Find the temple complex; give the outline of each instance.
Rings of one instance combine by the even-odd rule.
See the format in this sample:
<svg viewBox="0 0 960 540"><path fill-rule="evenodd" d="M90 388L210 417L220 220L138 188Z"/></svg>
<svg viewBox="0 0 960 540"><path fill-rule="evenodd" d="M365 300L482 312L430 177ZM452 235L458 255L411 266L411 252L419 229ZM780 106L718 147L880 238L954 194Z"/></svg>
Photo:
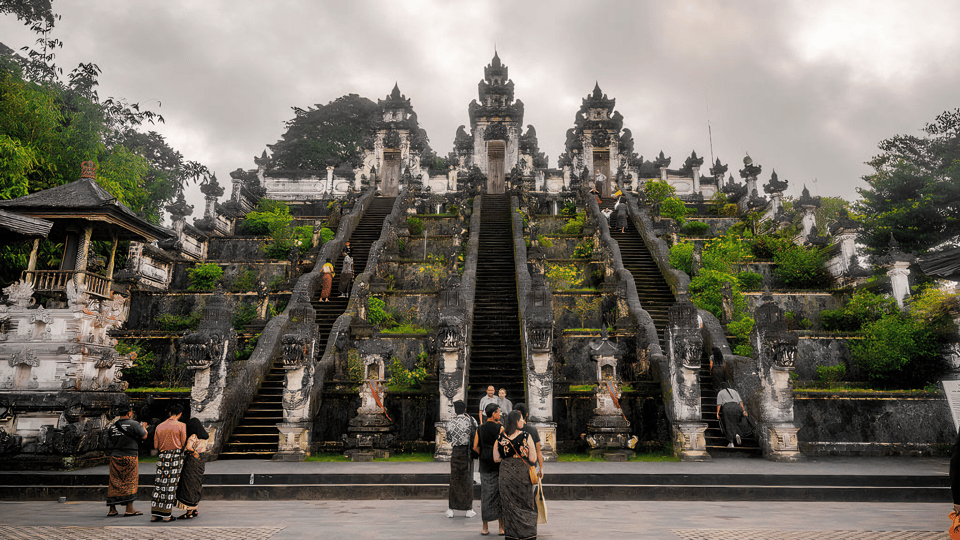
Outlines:
<svg viewBox="0 0 960 540"><path fill-rule="evenodd" d="M746 291L726 289L718 312L698 308L689 297L705 245L750 214L776 231L800 222L793 243L824 248L833 281L852 290L867 281L854 244L857 224L846 216L816 228L820 200L805 190L786 213L783 194L789 183L744 156L739 184L720 159L706 166L695 150L676 163L659 147L646 159L636 150L644 144L597 82L572 117L556 169L549 166L503 62L496 53L484 70L466 122L455 131L446 158L433 154L413 108L417 97L406 97L397 85L376 103L378 115L361 138L359 158L309 170L282 168L267 151L252 160L255 167L231 171L229 187L212 177L203 183L203 216L187 223L193 209L181 194L169 207L171 227L150 224L120 204L97 184L93 164L84 163L78 181L0 203L0 227L33 242L33 252L18 281L5 287L0 319L0 455L9 467L70 467L102 458L99 433L113 406L129 400L122 370L139 365L132 346L164 366L182 392L135 399L145 415L152 403L184 402L211 434L212 456L296 461L317 452L339 452L359 462L410 450L429 451L440 461L451 456L443 425L461 398L473 415L488 383L504 388L513 403L525 402L549 460L566 451L585 451L612 461L624 461L642 450L665 450L692 461L742 454L789 462L820 453L879 455L890 451L921 452L952 440L955 429L943 398L883 404L891 426L909 415L926 414L930 423L904 434L885 426L858 434L813 424L829 406L794 394L791 379L813 378L818 366L849 363L842 339L797 330L788 320L819 321L820 311L839 307L831 291L792 291L773 277L770 260L742 262L760 283ZM735 385L758 424L755 435L738 448L728 448L715 418L716 390L722 381ZM663 215L645 189L650 182L664 182L690 217L705 224L695 235ZM291 215L282 232L249 233L245 222L266 201L285 202ZM910 256L893 247L882 263L900 306L909 294ZM63 243L59 269L38 269L37 250L41 242ZM685 242L694 244L689 271L671 263L670 247ZM756 323L739 337L729 329L746 312ZM338 289L346 250L353 260L353 278ZM604 212L623 196L623 227ZM214 265L222 278L201 284L197 270ZM331 293L320 268L328 258L336 270ZM91 242L107 242L109 258L92 256ZM129 246L122 267L116 263L119 243Z"/></svg>

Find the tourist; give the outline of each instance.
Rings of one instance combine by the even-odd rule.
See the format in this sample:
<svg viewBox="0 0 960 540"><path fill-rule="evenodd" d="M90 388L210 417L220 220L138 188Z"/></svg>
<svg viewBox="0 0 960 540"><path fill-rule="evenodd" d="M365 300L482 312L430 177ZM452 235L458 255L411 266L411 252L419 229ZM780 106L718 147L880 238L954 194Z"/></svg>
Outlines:
<svg viewBox="0 0 960 540"><path fill-rule="evenodd" d="M500 422L502 412L496 404L490 402L485 409L486 420L478 429L474 439L473 450L479 454L479 469L481 480L481 499L482 535L489 535L488 522L499 521L499 535L504 534L499 493L499 464L493 458L493 448L503 428Z"/></svg>
<svg viewBox="0 0 960 540"><path fill-rule="evenodd" d="M728 448L732 448L736 445L742 444L741 439L741 434L745 435L749 429L749 425L744 422L748 415L744 407L739 393L731 388L728 382L722 382L720 391L717 395L717 417L721 424L721 428L729 442Z"/></svg>
<svg viewBox="0 0 960 540"><path fill-rule="evenodd" d="M201 497L202 486L205 469L204 459L202 455L206 450L206 442L209 436L199 419L191 418L186 424L187 440L183 448L183 466L176 492L177 507L186 511L178 519L191 519L198 516L198 507Z"/></svg>
<svg viewBox="0 0 960 540"><path fill-rule="evenodd" d="M491 385L486 388L486 395L480 399L478 418L479 416L481 424L486 421L486 418L484 412L487 405L491 403L498 405L500 405L498 396L496 394L495 386Z"/></svg>
<svg viewBox="0 0 960 540"><path fill-rule="evenodd" d="M154 489L151 502L151 521L156 522L162 521L169 522L177 519L171 514L176 502L176 491L183 464L183 447L187 439L185 423L179 421L183 411L181 405L175 404L169 408L169 418L157 427L154 434L154 447L159 451L154 482Z"/></svg>
<svg viewBox="0 0 960 540"><path fill-rule="evenodd" d="M329 257L327 258L321 269L322 277L321 285L322 285L320 300L322 302L329 302L328 297L330 296L332 287L332 280L334 276L334 268Z"/></svg>
<svg viewBox="0 0 960 540"><path fill-rule="evenodd" d="M455 417L448 421L446 427L446 436L452 447L449 487L449 502L446 514L447 518L453 518L455 510L466 510L465 517L470 518L477 514L472 510L473 494L473 479L472 468L473 462L470 454L470 450L478 424L470 415L466 414L466 405L461 399L454 403Z"/></svg>
<svg viewBox="0 0 960 540"><path fill-rule="evenodd" d="M133 420L133 411L130 405L120 406L116 413L120 418L108 427L107 438L110 450L109 480L106 503L109 507L107 517L115 517L119 515L115 505L124 504L126 507L124 517L138 516L144 513L135 510L133 504L137 497L139 482L138 459L139 441L147 438L146 423L139 423Z"/></svg>
<svg viewBox="0 0 960 540"><path fill-rule="evenodd" d="M341 272L341 278L339 284L339 297L348 297L353 278L353 260L348 249L344 248Z"/></svg>
<svg viewBox="0 0 960 540"><path fill-rule="evenodd" d="M513 406L511 401L507 399L506 394L506 388L501 388L498 394L498 398L501 414L508 414L513 411Z"/></svg>
<svg viewBox="0 0 960 540"><path fill-rule="evenodd" d="M612 210L613 209L607 208L606 208L601 211L601 214L605 217L608 224L609 225L611 220Z"/></svg>
<svg viewBox="0 0 960 540"><path fill-rule="evenodd" d="M524 423L520 412L515 410L508 415L503 430L494 448L494 460L500 463L499 485L500 489L501 512L506 539L535 539L537 534L537 511L534 498L531 493L532 484L528 470L533 464L529 459L536 452L531 436L521 428Z"/></svg>
<svg viewBox="0 0 960 540"><path fill-rule="evenodd" d="M951 484L951 490L953 505L953 510L948 517L953 521L948 531L950 539L960 539L960 433L958 433L958 437L953 448L950 463L949 473Z"/></svg>
<svg viewBox="0 0 960 540"><path fill-rule="evenodd" d="M524 403L518 403L513 409L520 412L524 421L522 429L530 435L534 443L537 454L537 462L539 467L538 472L539 478L543 479L543 468L544 460L542 452L542 448L541 439L538 430L533 426L527 422L529 413L527 407Z"/></svg>
<svg viewBox="0 0 960 540"><path fill-rule="evenodd" d="M620 229L623 234L627 226L628 220L627 216L628 216L626 203L621 202L622 197L617 200L613 209L617 210L617 221L615 227Z"/></svg>

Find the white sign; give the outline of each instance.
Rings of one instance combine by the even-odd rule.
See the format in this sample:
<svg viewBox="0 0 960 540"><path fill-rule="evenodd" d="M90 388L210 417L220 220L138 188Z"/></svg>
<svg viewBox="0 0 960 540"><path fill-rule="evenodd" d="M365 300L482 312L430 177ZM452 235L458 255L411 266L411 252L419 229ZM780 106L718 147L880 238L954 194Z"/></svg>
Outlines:
<svg viewBox="0 0 960 540"><path fill-rule="evenodd" d="M953 419L955 428L960 429L960 380L943 380L941 383L943 387Z"/></svg>

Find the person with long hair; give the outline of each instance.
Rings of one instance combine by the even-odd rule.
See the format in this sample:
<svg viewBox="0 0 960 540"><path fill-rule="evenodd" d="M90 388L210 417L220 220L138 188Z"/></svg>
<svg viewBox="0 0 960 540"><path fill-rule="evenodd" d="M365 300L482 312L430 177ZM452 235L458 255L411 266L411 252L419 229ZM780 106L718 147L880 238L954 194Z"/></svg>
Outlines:
<svg viewBox="0 0 960 540"><path fill-rule="evenodd" d="M532 484L528 470L536 462L536 449L529 434L522 429L524 422L520 411L514 410L507 417L503 431L500 435L494 448L494 461L500 463L499 481L502 519L505 536L508 540L534 540L537 535L537 511L532 491Z"/></svg>
<svg viewBox="0 0 960 540"><path fill-rule="evenodd" d="M151 522L168 522L177 520L172 514L173 509L176 505L176 492L183 464L183 447L187 438L185 423L179 421L183 411L182 405L174 404L169 409L169 418L157 427L154 434L154 447L159 451L155 474L154 489L151 500Z"/></svg>
<svg viewBox="0 0 960 540"><path fill-rule="evenodd" d="M503 523L501 517L501 505L499 491L499 464L493 460L493 448L503 428L500 422L502 412L495 403L489 403L484 412L487 419L477 431L473 445L474 451L479 454L479 469L481 481L481 515L483 523L481 535L489 535L488 522L497 521L499 525L499 534L504 535Z"/></svg>
<svg viewBox="0 0 960 540"><path fill-rule="evenodd" d="M205 470L204 453L209 435L198 418L191 418L186 424L187 440L183 448L184 457L182 470L176 493L177 507L186 511L176 519L191 519L198 516L198 507L201 497L203 479Z"/></svg>
<svg viewBox="0 0 960 540"><path fill-rule="evenodd" d="M334 274L334 267L330 258L327 258L321 269L322 278L321 281L321 289L320 302L328 302L328 299L331 293Z"/></svg>
<svg viewBox="0 0 960 540"><path fill-rule="evenodd" d="M118 408L116 412L119 418L115 423L108 427L110 444L109 482L106 503L109 508L107 517L120 516L115 506L121 504L126 506L124 517L129 517L143 515L143 513L135 510L133 504L136 499L139 482L138 462L139 440L146 439L148 435L146 428L146 423L139 423L133 420L133 410L129 404Z"/></svg>

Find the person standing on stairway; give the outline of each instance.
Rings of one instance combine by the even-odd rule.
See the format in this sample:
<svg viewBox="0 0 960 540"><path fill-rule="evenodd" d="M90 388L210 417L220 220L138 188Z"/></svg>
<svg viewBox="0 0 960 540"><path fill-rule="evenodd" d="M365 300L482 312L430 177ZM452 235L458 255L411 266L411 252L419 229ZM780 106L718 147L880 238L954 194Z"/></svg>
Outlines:
<svg viewBox="0 0 960 540"><path fill-rule="evenodd" d="M509 414L514 408L512 403L506 396L506 388L501 388L498 393L499 406L502 414Z"/></svg>
<svg viewBox="0 0 960 540"><path fill-rule="evenodd" d="M730 387L729 383L725 381L721 383L721 389L717 395L717 417L721 424L721 428L729 442L728 449L736 446L742 444L741 433L746 434L748 428L747 419L748 415L738 392Z"/></svg>
<svg viewBox="0 0 960 540"><path fill-rule="evenodd" d="M499 407L500 404L498 396L496 394L496 390L493 385L489 385L486 390L486 395L480 400L478 417L479 416L481 424L486 421L485 407L489 404L495 404Z"/></svg>
<svg viewBox="0 0 960 540"><path fill-rule="evenodd" d="M470 451L474 441L477 428L477 423L470 415L466 414L466 405L461 399L453 403L456 416L447 422L446 429L446 436L452 447L452 451L450 465L451 469L450 473L447 518L453 518L455 510L466 510L465 517L469 518L476 515L472 508L474 486L472 469L473 463Z"/></svg>
<svg viewBox="0 0 960 540"><path fill-rule="evenodd" d="M627 209L626 204L621 201L622 197L617 200L613 208L617 211L617 221L615 227L620 229L623 234L627 225L628 220L627 217Z"/></svg>
<svg viewBox="0 0 960 540"><path fill-rule="evenodd" d="M339 297L348 297L353 278L353 259L350 254L349 250L349 246L344 248L341 272L341 278L339 284Z"/></svg>
<svg viewBox="0 0 960 540"><path fill-rule="evenodd" d="M328 302L332 287L332 282L334 275L334 268L330 258L327 258L321 269L322 279L321 283L322 287L320 298L320 302Z"/></svg>

